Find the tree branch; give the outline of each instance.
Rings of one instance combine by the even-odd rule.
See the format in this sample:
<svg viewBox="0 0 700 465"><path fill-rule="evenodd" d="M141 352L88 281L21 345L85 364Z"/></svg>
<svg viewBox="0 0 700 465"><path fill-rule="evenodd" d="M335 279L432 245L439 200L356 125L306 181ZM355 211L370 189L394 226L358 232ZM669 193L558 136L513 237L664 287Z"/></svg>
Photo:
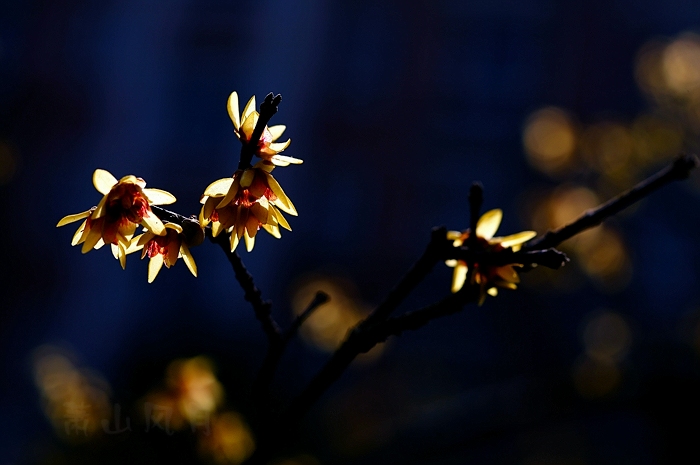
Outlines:
<svg viewBox="0 0 700 465"><path fill-rule="evenodd" d="M295 318L289 328L281 334L279 338L269 344L267 352L257 376L253 384L253 393L260 409L269 410L266 405L269 388L272 382L276 369L289 341L295 336L303 323L316 309L329 300L329 296L324 292L318 291L313 299L302 313Z"/></svg>
<svg viewBox="0 0 700 465"><path fill-rule="evenodd" d="M372 312L364 321L360 323L363 327L370 325L377 321L383 320L390 315L420 282L431 272L433 268L452 247L451 242L446 239L446 227L437 227L432 230L430 241L423 254L389 293L384 300Z"/></svg>
<svg viewBox="0 0 700 465"><path fill-rule="evenodd" d="M277 344L282 336L279 326L272 316L271 311L272 302L268 300L263 300L261 291L256 287L252 276L247 270L238 253L230 250L230 244L225 234L221 234L215 238L208 233L210 241L220 246L232 266L236 278L244 292L244 296L245 300L251 303L256 317L260 322L263 330L270 344Z"/></svg>
<svg viewBox="0 0 700 465"><path fill-rule="evenodd" d="M698 158L694 155L681 155L670 165L623 193L594 209L588 211L572 222L553 231L549 231L542 236L529 242L522 250L527 251L555 247L564 241L588 229L601 224L605 219L616 214L622 210L644 198L654 191L673 181L686 179L692 170L698 167Z"/></svg>

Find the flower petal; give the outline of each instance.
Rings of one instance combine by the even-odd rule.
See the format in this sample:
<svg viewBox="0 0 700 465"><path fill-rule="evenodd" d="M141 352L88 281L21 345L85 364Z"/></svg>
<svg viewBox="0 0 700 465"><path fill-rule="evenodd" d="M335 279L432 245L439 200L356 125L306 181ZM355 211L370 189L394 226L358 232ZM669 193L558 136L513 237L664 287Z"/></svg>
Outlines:
<svg viewBox="0 0 700 465"><path fill-rule="evenodd" d="M279 225L288 230L291 231L291 228L285 217L282 215L283 214L276 209L278 208L271 208L270 210L274 215L279 224Z"/></svg>
<svg viewBox="0 0 700 465"><path fill-rule="evenodd" d="M502 247L506 248L511 247L522 244L528 241L536 236L538 234L534 231L523 231L518 233L500 238L499 242Z"/></svg>
<svg viewBox="0 0 700 465"><path fill-rule="evenodd" d="M210 184L205 190L203 195L208 196L225 196L229 191L233 182L233 178L223 178L215 181Z"/></svg>
<svg viewBox="0 0 700 465"><path fill-rule="evenodd" d="M477 223L476 230L477 236L488 240L492 238L500 225L502 218L502 210L498 209L493 209L483 214Z"/></svg>
<svg viewBox="0 0 700 465"><path fill-rule="evenodd" d="M240 186L244 188L244 189L249 187L253 181L254 177L255 179L256 170L252 169L246 169L248 170L244 170L240 178Z"/></svg>
<svg viewBox="0 0 700 465"><path fill-rule="evenodd" d="M252 111L247 117L243 118L242 125L240 131L243 135L243 139L246 141L249 141L254 131L256 125L259 118L259 113L256 111Z"/></svg>
<svg viewBox="0 0 700 465"><path fill-rule="evenodd" d="M283 125L274 125L276 126L272 126L268 127L268 131L270 132L272 142L276 141L284 132L287 126Z"/></svg>
<svg viewBox="0 0 700 465"><path fill-rule="evenodd" d="M159 218L152 212L147 212L143 217L140 224L156 235L162 236L165 235L165 228L163 224Z"/></svg>
<svg viewBox="0 0 700 465"><path fill-rule="evenodd" d="M81 219L87 218L90 214L91 210L75 214L65 216L57 223L56 227L58 227L78 221Z"/></svg>
<svg viewBox="0 0 700 465"><path fill-rule="evenodd" d="M239 242L239 238L236 232L237 231L233 231L230 237L230 240L231 252L234 252Z"/></svg>
<svg viewBox="0 0 700 465"><path fill-rule="evenodd" d="M281 155L275 155L269 160L277 166L287 166L290 164L302 164L303 160L287 156Z"/></svg>
<svg viewBox="0 0 700 465"><path fill-rule="evenodd" d="M175 231L179 234L182 234L183 230L182 226L176 223L166 223L165 226L166 229L171 229Z"/></svg>
<svg viewBox="0 0 700 465"><path fill-rule="evenodd" d="M155 235L151 232L149 231L145 232L145 233L133 238L132 242L136 241L136 244L141 247L144 247L147 243L149 241L155 237Z"/></svg>
<svg viewBox="0 0 700 465"><path fill-rule="evenodd" d="M126 255L127 255L126 251L124 247L121 243L118 244L119 252L119 259L122 269L125 269L126 265Z"/></svg>
<svg viewBox="0 0 700 465"><path fill-rule="evenodd" d="M236 91L233 91L230 95L227 101L227 108L229 116L232 122L235 129L238 130L240 127L239 104L238 99L238 95Z"/></svg>
<svg viewBox="0 0 700 465"><path fill-rule="evenodd" d="M106 196L110 191L118 182L116 178L109 172L105 170L101 169L96 169L93 174L93 184L97 191Z"/></svg>
<svg viewBox="0 0 700 465"><path fill-rule="evenodd" d="M468 268L465 263L459 263L454 269L452 283L451 292L455 293L461 289L466 279Z"/></svg>
<svg viewBox="0 0 700 465"><path fill-rule="evenodd" d="M108 198L107 194L106 196L105 194L96 207L95 207L90 216L93 219L97 219L105 215L105 206Z"/></svg>
<svg viewBox="0 0 700 465"><path fill-rule="evenodd" d="M182 255L183 260L185 264L193 275L197 278L197 267L193 257L189 249L184 242L183 242L180 248L180 251Z"/></svg>
<svg viewBox="0 0 700 465"><path fill-rule="evenodd" d="M520 282L519 277L513 266L507 266L499 267L495 270L497 275L501 277L504 280L509 283L516 283Z"/></svg>
<svg viewBox="0 0 700 465"><path fill-rule="evenodd" d="M241 116L241 120L245 122L249 115L255 111L256 105L255 95L253 95L249 100L246 105Z"/></svg>
<svg viewBox="0 0 700 465"><path fill-rule="evenodd" d="M245 241L247 251L250 252L253 250L255 242L255 237L250 237L248 234L247 229L243 236Z"/></svg>
<svg viewBox="0 0 700 465"><path fill-rule="evenodd" d="M143 188L144 193L148 199L150 204L155 205L165 205L175 203L176 199L172 194L166 191L160 189L150 188Z"/></svg>
<svg viewBox="0 0 700 465"><path fill-rule="evenodd" d="M291 139L288 139L286 142L282 143L272 143L269 145L269 149L277 153L281 152L287 148L291 143Z"/></svg>
<svg viewBox="0 0 700 465"><path fill-rule="evenodd" d="M264 224L262 227L270 234L274 237L278 239L282 238L281 237L281 234L278 226L276 226L268 224Z"/></svg>
<svg viewBox="0 0 700 465"><path fill-rule="evenodd" d="M283 211L293 216L297 216L298 214L291 201L287 196L283 190L280 185L274 178L270 173L266 173L266 179L269 186L277 198L273 203L275 205Z"/></svg>
<svg viewBox="0 0 700 465"><path fill-rule="evenodd" d="M168 243L167 256L165 262L166 266L171 266L175 264L178 258L179 253L181 248L178 244L177 239Z"/></svg>
<svg viewBox="0 0 700 465"><path fill-rule="evenodd" d="M102 231L98 228L93 227L89 231L85 240L82 247L81 252L84 254L90 251L97 243L101 238Z"/></svg>
<svg viewBox="0 0 700 465"><path fill-rule="evenodd" d="M149 261L148 268L148 282L151 283L155 280L164 262L163 255L159 254L155 254Z"/></svg>
<svg viewBox="0 0 700 465"><path fill-rule="evenodd" d="M71 241L71 245L74 246L78 244L82 235L87 224L87 219L86 219L77 230L74 235Z"/></svg>
<svg viewBox="0 0 700 465"><path fill-rule="evenodd" d="M463 233L460 231L447 231L446 236L447 239L450 240L455 240L462 239L462 237Z"/></svg>
<svg viewBox="0 0 700 465"><path fill-rule="evenodd" d="M232 183L225 196L220 200L216 206L216 208L222 208L232 202L235 198L239 189L241 184L240 180L241 176L234 176Z"/></svg>

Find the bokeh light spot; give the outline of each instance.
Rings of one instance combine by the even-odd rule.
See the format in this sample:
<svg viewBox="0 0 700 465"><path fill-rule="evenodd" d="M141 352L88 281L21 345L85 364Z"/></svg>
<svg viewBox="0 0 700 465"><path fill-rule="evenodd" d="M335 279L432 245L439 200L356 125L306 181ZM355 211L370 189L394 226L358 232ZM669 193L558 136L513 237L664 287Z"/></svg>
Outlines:
<svg viewBox="0 0 700 465"><path fill-rule="evenodd" d="M690 92L697 92L700 85L700 38L696 34L686 33L667 46L663 52L662 65L663 76L668 89L680 97L687 97Z"/></svg>
<svg viewBox="0 0 700 465"><path fill-rule="evenodd" d="M604 312L589 321L586 325L583 332L583 340L586 353L589 357L606 362L621 362L628 353L632 340L632 332L627 323L619 314L611 312Z"/></svg>
<svg viewBox="0 0 700 465"><path fill-rule="evenodd" d="M35 382L41 394L44 412L52 424L57 435L68 442L84 442L102 431L102 421L110 418L112 409L109 400L110 387L104 379L98 374L76 367L73 355L67 351L51 346L41 346L35 350L33 368Z"/></svg>
<svg viewBox="0 0 700 465"><path fill-rule="evenodd" d="M532 166L548 174L554 174L566 168L572 163L577 141L576 129L569 115L561 109L554 107L547 107L533 113L527 120L523 132L523 141L528 160Z"/></svg>
<svg viewBox="0 0 700 465"><path fill-rule="evenodd" d="M252 455L255 449L255 442L248 426L240 414L233 412L226 412L213 417L211 423L211 430L209 434L200 437L199 446L199 452L204 457L210 459L219 464L228 464L237 465L243 462Z"/></svg>
<svg viewBox="0 0 700 465"><path fill-rule="evenodd" d="M317 291L322 291L330 296L330 300L315 310L302 325L300 331L303 340L324 351L331 352L335 350L345 338L349 330L362 320L369 312L368 306L355 297L357 293L354 285L351 281L330 277L317 276L303 280L302 284L296 287L292 300L292 308L295 314L300 314L313 299ZM358 361L371 361L381 354L384 346L380 343L367 353L358 357Z"/></svg>

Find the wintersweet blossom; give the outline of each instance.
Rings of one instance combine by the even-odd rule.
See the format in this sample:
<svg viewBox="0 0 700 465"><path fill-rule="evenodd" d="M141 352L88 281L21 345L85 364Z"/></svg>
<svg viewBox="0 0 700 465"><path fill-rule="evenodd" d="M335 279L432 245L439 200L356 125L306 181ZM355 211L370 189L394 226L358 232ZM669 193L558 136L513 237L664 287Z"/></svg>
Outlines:
<svg viewBox="0 0 700 465"><path fill-rule="evenodd" d="M265 126L258 142L255 154L259 157L277 166L287 166L290 164L300 164L304 162L299 159L278 154L290 146L291 138L284 142L276 142L282 135L286 128L286 125L277 125L269 127ZM255 110L256 104L255 96L253 95L245 106L242 114L239 114L239 108L238 95L235 91L230 94L227 103L228 112L234 127L234 132L241 142L245 144L249 142L251 138L259 117L259 113Z"/></svg>
<svg viewBox="0 0 700 465"><path fill-rule="evenodd" d="M526 231L503 237L494 237L502 219L502 212L499 208L484 213L478 221L476 227L477 244L480 250L495 252L509 248L517 252L524 243L536 236L536 231ZM498 292L497 288L516 289L519 278L514 265L490 266L474 263L474 270L471 276L472 284L480 285L480 293L479 306L484 302L486 294L496 296ZM446 264L454 268L452 284L452 292L457 292L464 286L468 272L468 266L466 262L461 260L447 260ZM470 230L462 231L447 231L447 238L453 241L453 247L460 247L470 238Z"/></svg>
<svg viewBox="0 0 700 465"><path fill-rule="evenodd" d="M201 199L202 207L199 217L200 225L204 228L211 223L212 235L216 238L223 230L231 233L230 241L231 251L235 250L242 237L245 241L247 250L252 251L257 232L261 227L276 238L281 238L279 226L291 231L291 228L281 212L296 216L296 209L279 184L270 173L274 166L260 160L254 167L236 171L232 178L225 178L215 181L207 187Z"/></svg>
<svg viewBox="0 0 700 465"><path fill-rule="evenodd" d="M66 216L58 222L57 227L85 219L74 235L71 244L75 245L82 244L82 253L86 253L93 249L98 249L105 244L111 244L114 255L119 259L121 266L125 267L127 254L133 251L130 244L137 226L141 225L156 235L165 235L165 228L160 219L152 212L150 205L170 204L176 201L174 195L159 189L145 188L146 182L141 178L129 175L118 180L106 170L96 169L93 175L93 185L104 196L97 206L83 212Z"/></svg>
<svg viewBox="0 0 700 465"><path fill-rule="evenodd" d="M137 250L142 248L142 260L146 255L149 257L148 274L148 282L153 283L163 265L169 268L174 265L178 258L182 257L184 262L192 274L197 277L197 267L193 257L186 243L186 239L181 226L174 223L166 223L164 226L165 234L161 235L157 235L150 231L146 231L141 235L133 238L132 242L137 245L133 248Z"/></svg>

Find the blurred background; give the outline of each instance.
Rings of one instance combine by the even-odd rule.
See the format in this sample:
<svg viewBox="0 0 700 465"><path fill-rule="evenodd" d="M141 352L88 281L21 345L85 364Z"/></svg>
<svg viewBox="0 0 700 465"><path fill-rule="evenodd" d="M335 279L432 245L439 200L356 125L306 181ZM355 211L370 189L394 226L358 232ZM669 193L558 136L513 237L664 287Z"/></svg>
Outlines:
<svg viewBox="0 0 700 465"><path fill-rule="evenodd" d="M265 353L266 341L222 253L207 243L192 250L200 272L196 280L180 262L147 285L145 261L131 255L124 272L106 248L83 255L69 244L76 227L54 228L61 216L86 210L101 199L90 181L95 168L107 169L118 178L131 173L179 198L172 210L197 215L200 195L210 182L234 173L240 148L224 106L230 91L237 90L243 105L252 94L282 93L282 105L272 124L285 124L292 143L285 153L305 162L274 172L300 213L280 240L261 233L253 253L239 252L283 325L321 289L334 299L314 315L283 358L272 392L281 405L299 392L352 325L376 305L422 252L432 227L467 228L467 191L474 179L485 185L485 209L503 208L502 234L557 227L655 172L681 151L697 152L700 126L700 4L686 1L381 1L108 1L3 1L0 17L0 192L3 277L0 329L0 464L242 462L256 446L249 387ZM393 340L357 360L305 418L279 462L286 464L672 464L685 454L698 455L696 431L700 388L700 247L700 177L669 186L618 217L562 246L573 262L560 271L538 269L523 275L521 287ZM440 265L399 310L412 310L448 294L452 269Z"/></svg>

